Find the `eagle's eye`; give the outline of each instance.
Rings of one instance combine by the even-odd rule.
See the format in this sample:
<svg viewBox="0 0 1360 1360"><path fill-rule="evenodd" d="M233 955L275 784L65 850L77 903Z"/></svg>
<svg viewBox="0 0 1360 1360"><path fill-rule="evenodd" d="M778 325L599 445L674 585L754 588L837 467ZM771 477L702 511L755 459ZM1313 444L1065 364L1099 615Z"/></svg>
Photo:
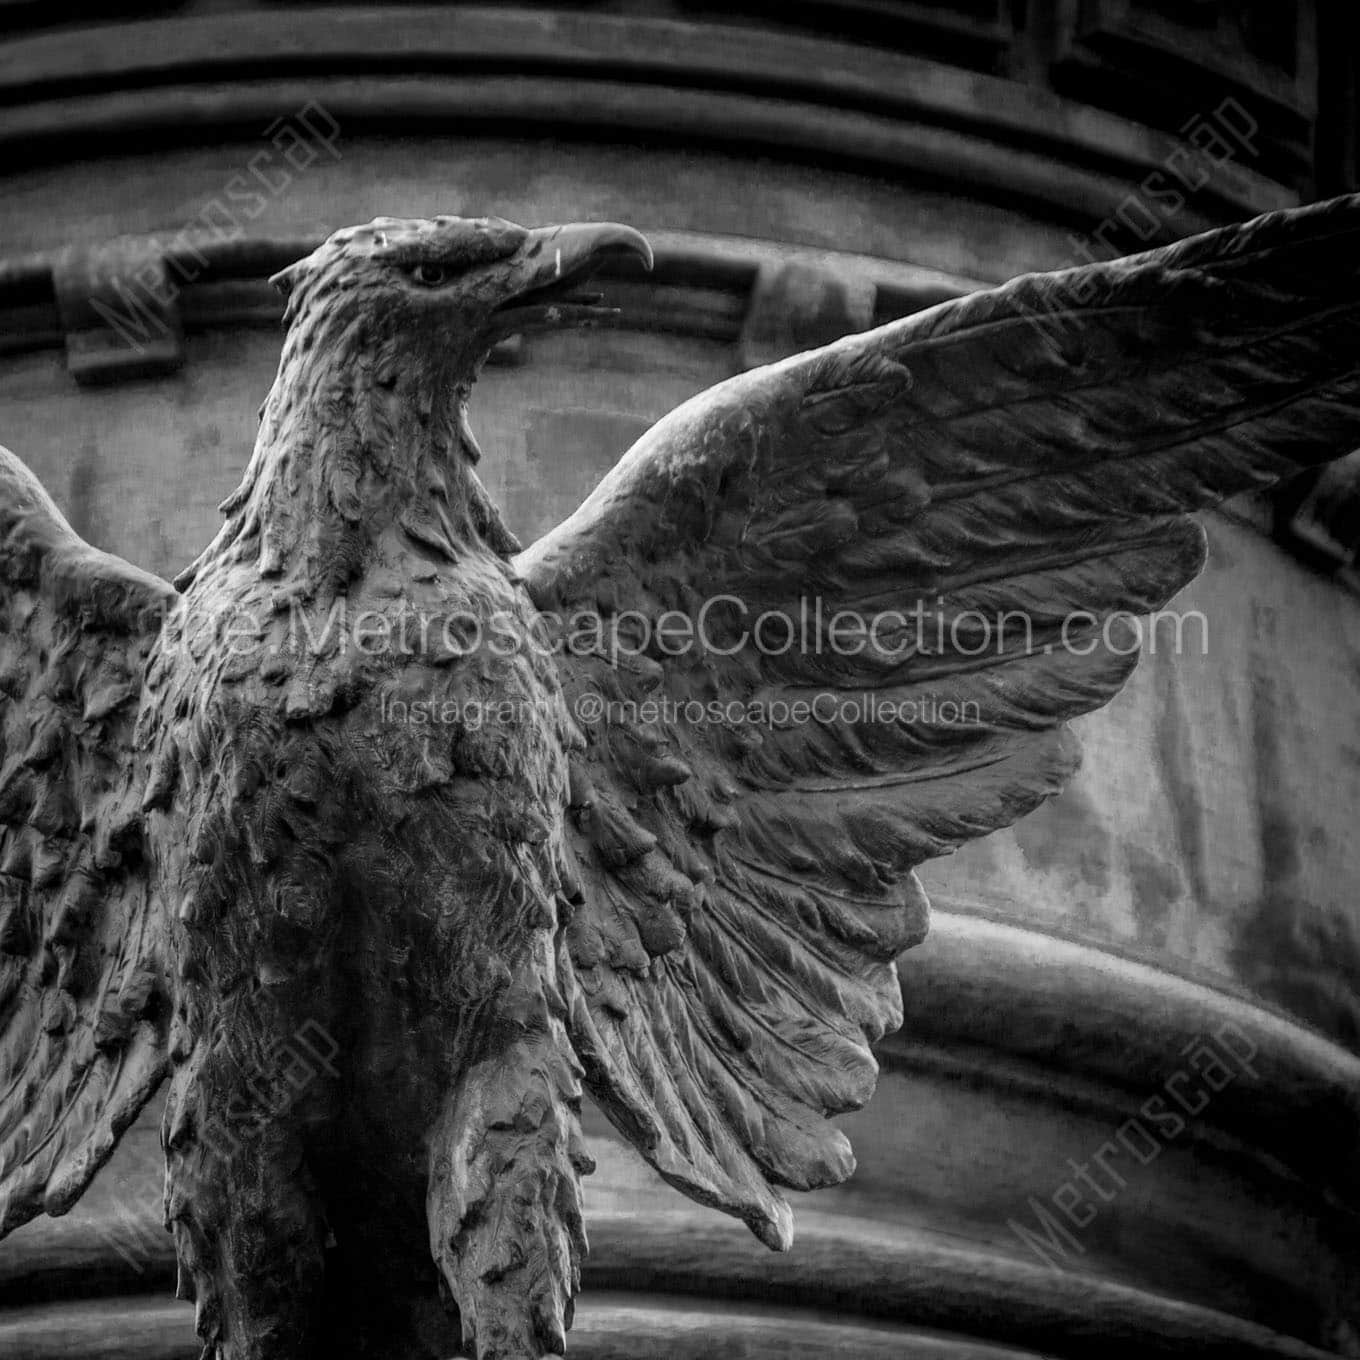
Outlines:
<svg viewBox="0 0 1360 1360"><path fill-rule="evenodd" d="M412 272L412 277L419 283L428 287L437 287L446 282L450 276L449 271L440 265L424 263L416 266Z"/></svg>

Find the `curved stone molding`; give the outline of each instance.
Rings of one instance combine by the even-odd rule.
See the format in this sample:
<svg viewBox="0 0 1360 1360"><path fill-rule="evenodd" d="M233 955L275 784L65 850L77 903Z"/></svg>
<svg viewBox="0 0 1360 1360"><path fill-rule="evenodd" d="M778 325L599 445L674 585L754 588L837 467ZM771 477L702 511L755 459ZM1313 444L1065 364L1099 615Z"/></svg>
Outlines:
<svg viewBox="0 0 1360 1360"><path fill-rule="evenodd" d="M572 1355L636 1355L668 1339L669 1329L633 1298L661 1295L726 1300L732 1307L716 1316L740 1318L752 1302L774 1308L723 1335L745 1339L761 1331L786 1348L793 1338L787 1329L807 1327L798 1310L816 1310L825 1331L807 1333L808 1340L870 1346L841 1352L872 1360L885 1333L848 1316L914 1329L888 1334L901 1355L961 1355L986 1360L1008 1354L1086 1360L1095 1344L1103 1360L1142 1360L1191 1354L1223 1360L1322 1360L1333 1353L1221 1313L1101 1280L940 1244L897 1230L805 1212L799 1241L788 1255L773 1254L753 1245L742 1226L690 1209L666 1214L667 1250L658 1253L656 1226L637 1214L595 1214ZM13 1360L47 1360L74 1355L139 1360L185 1355L192 1338L192 1307L134 1293L117 1299L59 1302L0 1310L0 1351ZM621 1328L604 1299L609 1291L626 1291L633 1326ZM154 1285L174 1266L167 1249L163 1270L126 1278L134 1292ZM941 1349L914 1351L916 1328L934 1331ZM691 1342L674 1355L724 1355L710 1335L706 1351ZM829 1350L775 1349L769 1354L797 1356L836 1353ZM591 1348L603 1334L612 1348L632 1342L639 1350ZM119 1349L99 1350L100 1338L116 1334ZM828 1322L827 1313L846 1313L845 1323ZM590 1322L595 1307L606 1312L597 1325Z"/></svg>
<svg viewBox="0 0 1360 1360"><path fill-rule="evenodd" d="M643 1355L663 1356L666 1360L822 1360L829 1355L853 1356L858 1360L1040 1360L1036 1353L934 1335L914 1329L842 1323L766 1308L687 1303L664 1297L637 1299L602 1294L579 1307L569 1342L573 1360L634 1360ZM66 1360L77 1354L84 1360L182 1360L195 1352L190 1307L152 1297L28 1311L23 1319L0 1320L0 1341L9 1360Z"/></svg>
<svg viewBox="0 0 1360 1360"><path fill-rule="evenodd" d="M913 1328L831 1322L819 1316L768 1307L686 1303L673 1297L601 1294L580 1305L570 1338L571 1355L580 1360L635 1360L642 1355L657 1355L669 1360L822 1360L829 1355L852 1356L857 1360L1042 1360L1038 1352L949 1337ZM10 1360L66 1360L77 1353L84 1360L182 1360L194 1351L190 1306L152 1297L134 1297L123 1301L26 1310L22 1319L0 1320L0 1339ZM1242 1351L1243 1355L1293 1356L1301 1360L1320 1360L1324 1353L1300 1347L1269 1351Z"/></svg>
<svg viewBox="0 0 1360 1360"><path fill-rule="evenodd" d="M88 366L72 365L78 382L140 375L147 330L159 335L170 329L164 318L168 307L175 311L175 325L194 332L219 327L277 325L284 311L281 297L266 283L271 274L316 248L321 238L246 236L228 239L187 230L160 236L125 238L86 250L0 260L0 353L20 353L66 343L70 355L74 335L88 334L103 317L108 366L91 374ZM981 286L976 282L918 266L761 242L665 231L651 233L657 258L654 272L642 279L636 270L606 267L600 277L623 325L633 330L654 330L735 343L767 286L791 270L839 289L850 289L863 299L862 316L846 312L844 326L816 338L802 339L796 298L780 294L778 305L783 322L793 327L786 353L913 312ZM121 366L114 332L121 332L129 363ZM762 351L749 362L765 362L774 355Z"/></svg>
<svg viewBox="0 0 1360 1360"><path fill-rule="evenodd" d="M1297 201L1297 194L1260 174L1242 153L1224 174L1194 168L1179 140L1043 90L895 53L770 30L563 11L398 6L375 13L339 6L291 12L259 11L245 25L233 14L121 24L116 44L102 31L71 29L0 44L0 145L87 154L90 138L180 136L186 131L270 123L283 111L316 101L340 123L363 126L484 125L560 136L565 129L626 139L638 134L810 156L965 185L970 194L1027 201L1075 224L1134 215L1139 240L1151 241ZM1145 196L1181 199L1173 232L1138 198L1147 184ZM1216 110L1201 110L1208 129Z"/></svg>
<svg viewBox="0 0 1360 1360"><path fill-rule="evenodd" d="M1167 1079L1187 1073L1175 1088L1195 1110L1184 1107L1191 1137L1227 1141L1253 1158L1265 1154L1317 1192L1334 1192L1360 1210L1360 1057L1225 983L1208 984L1134 958L1122 958L1109 947L1060 938L1005 922L951 911L937 899L927 943L901 957L905 1018L903 1028L882 1045L890 1060L912 1066L929 1061L926 1051L986 1053L989 1061L1018 1060L1042 1073L1036 1084L1049 1100L1062 1099L1065 1076L1074 1102L1091 1102L1090 1087L1078 1092L1070 1079L1092 1083L1101 1093L1096 1100L1115 1121L1136 1116L1144 1099L1162 1093ZM1222 1080L1217 1090L1197 1074L1210 1063L1199 1048L1217 1048L1242 1079ZM999 1078L1024 1084L1023 1073Z"/></svg>

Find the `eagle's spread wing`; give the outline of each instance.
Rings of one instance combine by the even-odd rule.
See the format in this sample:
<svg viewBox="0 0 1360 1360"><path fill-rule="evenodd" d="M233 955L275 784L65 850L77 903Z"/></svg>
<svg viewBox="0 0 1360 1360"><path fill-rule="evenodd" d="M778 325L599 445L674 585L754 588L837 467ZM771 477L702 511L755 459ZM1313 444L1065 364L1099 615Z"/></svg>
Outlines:
<svg viewBox="0 0 1360 1360"><path fill-rule="evenodd" d="M566 935L576 981L572 1035L597 1100L666 1178L693 1197L741 1216L771 1246L790 1241L790 1210L774 1186L809 1187L843 1180L854 1166L847 1140L825 1117L861 1105L875 1085L870 1043L901 1021L894 955L924 934L928 907L912 866L1018 819L1061 788L1078 758L1064 722L1108 702L1133 669L1136 633L1118 613L1155 610L1199 571L1203 532L1184 512L1344 452L1360 439L1360 198L1258 220L1117 263L1021 279L719 385L676 410L639 441L578 511L517 561L535 604L564 617L561 677L570 698L595 691L611 705L585 733L572 793L580 898ZM866 695L898 707L855 720L823 699L808 720L740 706ZM787 648L780 619L762 625L765 653L741 638L770 609L809 631ZM573 655L597 629L570 616L583 610L604 616L593 655ZM700 644L686 645L687 630L713 600ZM853 617L880 624L867 641Z"/></svg>
<svg viewBox="0 0 1360 1360"><path fill-rule="evenodd" d="M60 1214L76 1200L161 1079L168 1012L159 959L159 918L150 899L141 851L141 785L132 746L144 660L173 593L167 584L81 541L22 462L0 447L0 1236L43 1211Z"/></svg>

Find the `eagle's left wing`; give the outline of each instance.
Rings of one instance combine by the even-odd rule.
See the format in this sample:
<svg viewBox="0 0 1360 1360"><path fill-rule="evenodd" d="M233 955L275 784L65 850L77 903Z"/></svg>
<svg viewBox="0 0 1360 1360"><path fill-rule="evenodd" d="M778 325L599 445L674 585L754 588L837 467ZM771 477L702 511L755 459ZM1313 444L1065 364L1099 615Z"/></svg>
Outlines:
<svg viewBox="0 0 1360 1360"><path fill-rule="evenodd" d="M41 1212L60 1213L71 1207L162 1079L170 1011L162 957L162 917L151 897L142 850L142 804L147 785L133 741L144 665L175 594L168 584L80 540L25 465L0 447L0 1237Z"/></svg>
<svg viewBox="0 0 1360 1360"><path fill-rule="evenodd" d="M535 604L561 619L560 676L586 735L572 782L575 907L566 934L574 984L573 1040L601 1106L667 1179L695 1198L740 1216L772 1247L791 1240L790 1210L777 1188L836 1183L854 1167L849 1144L827 1117L865 1102L876 1081L870 1044L901 1021L894 955L925 934L928 906L912 867L1019 818L1062 787L1078 756L1064 722L1108 702L1131 673L1138 645L1131 617L1157 608L1199 571L1204 535L1185 512L1360 444L1360 198L1269 217L1122 262L1015 281L719 385L664 418L627 454L578 512L517 560Z"/></svg>

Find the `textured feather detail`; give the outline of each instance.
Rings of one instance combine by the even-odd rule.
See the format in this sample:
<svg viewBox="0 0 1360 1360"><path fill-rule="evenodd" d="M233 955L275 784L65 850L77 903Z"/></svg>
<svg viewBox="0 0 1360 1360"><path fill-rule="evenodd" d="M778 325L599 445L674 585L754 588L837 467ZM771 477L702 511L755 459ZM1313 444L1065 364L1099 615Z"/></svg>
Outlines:
<svg viewBox="0 0 1360 1360"><path fill-rule="evenodd" d="M491 1038L488 1053L460 1078L432 1139L428 1215L433 1255L460 1308L465 1350L483 1360L517 1360L521 1357L564 1353L586 1245L578 1180L593 1169L580 1132L581 1071L563 1027L563 1003L551 981L556 971L546 937L535 967L520 969L518 986L505 999L499 1034Z"/></svg>
<svg viewBox="0 0 1360 1360"><path fill-rule="evenodd" d="M1360 198L1267 217L1113 264L1024 278L725 382L682 406L644 435L575 514L514 562L542 610L598 609L605 617L595 653L563 656L559 672L571 700L594 691L611 704L575 759L572 798L580 905L567 933L576 979L571 1030L591 1088L613 1120L667 1178L693 1197L743 1217L770 1246L788 1245L791 1217L775 1186L805 1187L844 1178L854 1160L826 1116L862 1104L874 1085L870 1044L901 1019L893 956L924 935L928 908L913 866L1017 819L1060 790L1078 761L1064 722L1108 702L1130 675L1139 646L1131 617L1157 610L1201 568L1204 535L1185 513L1345 452L1360 441ZM718 596L701 642L673 656L652 637L641 657L610 651L620 624L677 610L691 619ZM874 698L858 720L747 722L746 705ZM801 621L802 645L762 653L743 638L767 609ZM899 614L855 653L835 646L836 613ZM647 698L670 700L679 721L646 722ZM969 716L964 724L930 718L944 703Z"/></svg>
<svg viewBox="0 0 1360 1360"><path fill-rule="evenodd" d="M80 541L25 466L0 448L0 844L0 1236L42 1211L59 1215L75 1202L163 1077L167 1013L160 917L150 896L144 859L134 731L143 667L174 596L168 585Z"/></svg>

